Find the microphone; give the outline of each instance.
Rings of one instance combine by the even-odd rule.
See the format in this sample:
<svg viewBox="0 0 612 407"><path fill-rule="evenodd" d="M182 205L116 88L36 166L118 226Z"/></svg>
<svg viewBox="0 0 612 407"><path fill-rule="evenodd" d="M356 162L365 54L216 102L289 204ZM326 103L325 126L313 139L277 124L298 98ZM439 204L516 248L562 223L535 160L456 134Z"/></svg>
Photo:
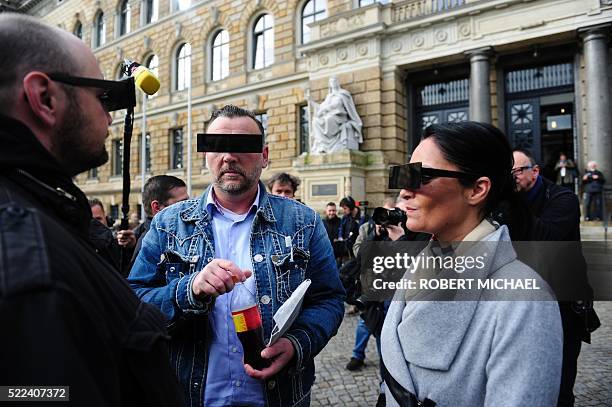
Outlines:
<svg viewBox="0 0 612 407"><path fill-rule="evenodd" d="M128 59L124 59L124 70L128 76L132 76L134 78L136 86L148 95L153 95L160 89L160 81L149 69L137 62L132 61Z"/></svg>

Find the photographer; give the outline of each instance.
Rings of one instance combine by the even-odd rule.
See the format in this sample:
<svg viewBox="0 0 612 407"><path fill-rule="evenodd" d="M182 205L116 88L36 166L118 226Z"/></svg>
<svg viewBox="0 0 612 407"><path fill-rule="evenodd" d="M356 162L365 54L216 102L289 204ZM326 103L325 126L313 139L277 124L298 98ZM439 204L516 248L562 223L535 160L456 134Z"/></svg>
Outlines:
<svg viewBox="0 0 612 407"><path fill-rule="evenodd" d="M397 240L403 233L403 228L391 225L395 239L390 239L388 232L379 224L375 224L374 219L370 218L367 222L360 226L358 236L353 247L353 251L356 257L355 261L350 263L354 266L354 273L357 280L360 274L357 269L360 268L361 260L358 256L361 245L366 241ZM353 349L352 356L346 367L347 370L352 371L360 370L365 364L365 352L370 336L372 333L367 327L363 318L360 318L355 332L355 345ZM383 205L384 210L394 210L395 198L385 198ZM377 349L380 349L380 341L377 336ZM355 292L355 300L358 300L360 293ZM361 290L352 290L356 292ZM399 229L399 235L397 230L394 229Z"/></svg>
<svg viewBox="0 0 612 407"><path fill-rule="evenodd" d="M386 239L374 239L381 236L381 231L384 233L387 231L381 230L381 226L376 224L371 216L366 223L362 224L359 228L358 235L353 246L353 252L356 257L361 246L365 241L382 240ZM383 208L387 210L394 210L396 200L392 197L388 197L383 200ZM393 231L393 233L400 234L394 239L389 240L396 240L403 234L403 230L400 227Z"/></svg>

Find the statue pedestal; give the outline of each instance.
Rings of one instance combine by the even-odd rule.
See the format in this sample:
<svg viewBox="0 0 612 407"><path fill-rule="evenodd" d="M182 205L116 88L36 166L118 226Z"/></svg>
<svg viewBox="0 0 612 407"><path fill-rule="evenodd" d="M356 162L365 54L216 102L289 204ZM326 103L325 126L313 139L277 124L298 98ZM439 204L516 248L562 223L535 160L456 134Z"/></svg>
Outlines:
<svg viewBox="0 0 612 407"><path fill-rule="evenodd" d="M323 211L329 201L337 203L344 197L350 194L356 201L369 200L371 206L373 202L382 201L386 187L388 175L383 153L379 151L371 152L364 152L357 150L346 150L339 152L324 154L302 154L292 161L293 169L300 174L303 190L302 200L318 211ZM368 178L368 185L366 185L366 174Z"/></svg>

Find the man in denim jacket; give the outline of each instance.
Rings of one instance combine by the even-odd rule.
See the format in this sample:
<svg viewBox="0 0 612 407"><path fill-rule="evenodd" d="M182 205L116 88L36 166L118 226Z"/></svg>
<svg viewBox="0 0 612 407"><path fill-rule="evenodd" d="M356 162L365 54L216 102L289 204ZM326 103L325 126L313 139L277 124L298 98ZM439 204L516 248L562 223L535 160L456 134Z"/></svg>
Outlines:
<svg viewBox="0 0 612 407"><path fill-rule="evenodd" d="M186 400L190 406L308 406L310 401L310 389L314 380L314 358L336 332L342 320L344 292L339 279L331 246L320 218L314 211L295 201L267 194L264 186L259 180L262 170L268 163L268 146L264 145L261 153L208 152L205 157L213 182L199 199L181 202L165 209L154 218L129 278L132 287L140 298L159 307L167 317L172 339L170 351L172 364L184 388ZM234 329L230 309L234 285L232 277L244 282L245 287L255 295L262 318L265 344L269 340L274 323L272 316L304 279L310 279L312 283L307 292L301 312L287 333L274 344L263 351L261 356L272 364L260 371L243 364L241 346ZM249 134L259 138L264 134L263 127L250 112L230 105L213 113L207 133L226 134Z"/></svg>

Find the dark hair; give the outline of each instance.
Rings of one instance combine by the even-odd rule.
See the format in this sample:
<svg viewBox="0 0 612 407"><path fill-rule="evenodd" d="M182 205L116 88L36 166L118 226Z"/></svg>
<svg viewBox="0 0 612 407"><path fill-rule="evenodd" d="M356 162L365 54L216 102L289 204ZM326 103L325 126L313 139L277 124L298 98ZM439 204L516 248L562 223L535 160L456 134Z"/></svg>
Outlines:
<svg viewBox="0 0 612 407"><path fill-rule="evenodd" d="M529 217L527 208L523 201L516 191L515 183L511 173L513 166L512 150L506 136L497 128L487 123L473 122L458 122L431 125L425 129L423 139L431 138L441 150L445 159L458 167L460 171L487 177L491 180L491 186L482 211L484 216L508 226L513 240L527 240L530 226L528 222ZM460 183L466 186L473 185L476 178L472 180L466 179L459 179Z"/></svg>
<svg viewBox="0 0 612 407"><path fill-rule="evenodd" d="M156 200L165 205L171 197L170 191L177 187L186 187L185 182L179 178L167 175L159 175L151 178L145 183L142 198L145 212L148 216L152 216L151 205L152 201Z"/></svg>
<svg viewBox="0 0 612 407"><path fill-rule="evenodd" d="M336 206L335 202L328 202L326 206Z"/></svg>
<svg viewBox="0 0 612 407"><path fill-rule="evenodd" d="M356 204L354 200L351 196L347 196L347 197L342 198L339 204L339 206L346 206L351 210L353 210L356 206Z"/></svg>
<svg viewBox="0 0 612 407"><path fill-rule="evenodd" d="M511 151L514 153L514 152L518 152L523 154L529 159L530 163L531 166L537 165L537 162L534 157L531 151L527 149L521 148L515 148Z"/></svg>
<svg viewBox="0 0 612 407"><path fill-rule="evenodd" d="M104 211L104 206L102 202L98 199L96 198L92 198L88 200L90 201L89 202L90 208L92 208L95 206L100 206Z"/></svg>
<svg viewBox="0 0 612 407"><path fill-rule="evenodd" d="M62 38L59 30L44 23L39 20L29 16L13 13L1 13L0 18L0 44L3 44L0 54L0 111L5 112L10 111L17 93L15 89L27 73L32 71L51 72L59 72L78 75L81 64L75 62L75 57L71 55L67 51L66 41ZM69 97L73 97L70 88L66 85Z"/></svg>
<svg viewBox="0 0 612 407"><path fill-rule="evenodd" d="M226 105L222 108L214 111L213 112L210 119L207 126L209 126L219 117L233 118L240 117L249 117L255 121L261 133L264 137L264 143L265 141L265 131L263 126L261 122L257 119L255 115L252 111L238 107L234 105Z"/></svg>
<svg viewBox="0 0 612 407"><path fill-rule="evenodd" d="M294 194L296 191L300 184L300 179L288 173L281 172L274 175L269 179L267 185L270 191L272 191L273 186L275 182L279 182L281 184L291 184Z"/></svg>

